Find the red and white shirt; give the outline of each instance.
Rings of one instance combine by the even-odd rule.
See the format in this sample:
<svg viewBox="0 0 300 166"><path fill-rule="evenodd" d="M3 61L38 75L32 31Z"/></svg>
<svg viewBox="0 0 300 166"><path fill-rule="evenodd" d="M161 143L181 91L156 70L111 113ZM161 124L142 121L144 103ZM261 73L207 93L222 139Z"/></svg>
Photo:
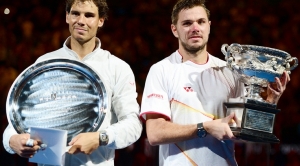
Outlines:
<svg viewBox="0 0 300 166"><path fill-rule="evenodd" d="M244 94L244 85L238 81L238 77L229 69L226 66L226 62L208 54L208 62L202 65L196 64L191 61L182 62L182 57L177 50L168 57L152 66L148 74L146 81L142 100L140 117L145 120L145 114L161 114L169 118L171 122L179 124L195 124L206 121L222 118L226 116L226 110L223 104L230 98L236 98ZM234 157L234 149L232 141L220 141L208 134L205 138L198 138L186 141L170 144L160 145L160 165L236 165Z"/></svg>

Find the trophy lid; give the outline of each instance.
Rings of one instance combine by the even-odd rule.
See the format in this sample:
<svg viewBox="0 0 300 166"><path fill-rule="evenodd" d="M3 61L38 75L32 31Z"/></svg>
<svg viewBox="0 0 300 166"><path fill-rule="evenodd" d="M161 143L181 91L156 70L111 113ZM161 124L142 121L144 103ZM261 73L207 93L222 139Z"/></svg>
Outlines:
<svg viewBox="0 0 300 166"><path fill-rule="evenodd" d="M17 133L30 133L30 127L51 128L66 130L68 131L68 142L79 133L97 131L102 123L106 113L108 99L105 87L99 75L88 66L80 61L65 59L51 59L34 64L25 69L17 78L12 85L8 94L6 105L6 112L9 123L13 126Z"/></svg>

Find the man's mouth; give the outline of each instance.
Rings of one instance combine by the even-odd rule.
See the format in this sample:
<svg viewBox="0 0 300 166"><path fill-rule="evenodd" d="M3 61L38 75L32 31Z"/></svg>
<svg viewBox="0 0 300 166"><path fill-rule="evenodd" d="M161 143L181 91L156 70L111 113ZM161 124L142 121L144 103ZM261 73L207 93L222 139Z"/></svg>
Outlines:
<svg viewBox="0 0 300 166"><path fill-rule="evenodd" d="M75 28L76 31L80 32L84 32L87 31L83 28Z"/></svg>
<svg viewBox="0 0 300 166"><path fill-rule="evenodd" d="M190 39L197 39L202 38L202 36L191 36Z"/></svg>

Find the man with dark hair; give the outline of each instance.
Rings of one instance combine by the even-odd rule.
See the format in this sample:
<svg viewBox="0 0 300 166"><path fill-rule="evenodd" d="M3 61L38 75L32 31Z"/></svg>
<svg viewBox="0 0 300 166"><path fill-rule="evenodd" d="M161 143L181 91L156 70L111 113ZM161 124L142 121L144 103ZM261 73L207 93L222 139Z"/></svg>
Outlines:
<svg viewBox="0 0 300 166"><path fill-rule="evenodd" d="M206 8L204 0L179 0L173 8L171 30L174 36L178 39L179 49L169 56L151 67L146 80L142 101L140 117L146 124L146 130L148 139L151 145L160 145L159 156L159 163L166 166L175 165L210 165L214 166L233 165L237 165L234 154L234 145L233 140L235 138L228 124L233 120L237 120L234 113L227 116L223 103L229 99L243 96L244 92L244 85L240 83L237 76L230 69L226 68L226 62L213 56L207 52L207 46L210 30L209 10ZM290 78L286 72L280 79L276 78L277 88L267 87L270 93L266 100L271 103L276 103L285 89L286 85Z"/></svg>
<svg viewBox="0 0 300 166"><path fill-rule="evenodd" d="M65 58L82 62L93 68L104 80L102 80L106 86L107 96L109 101L106 115L98 131L94 132L81 133L73 138L69 143L70 147L66 154L65 165L72 166L77 166L114 165L114 149L124 148L132 144L140 137L142 129L141 123L138 117L139 111L139 106L136 99L137 96L135 84L135 78L129 65L113 55L108 51L101 49L101 42L96 36L98 29L102 27L107 16L108 8L105 0L67 0L66 10L66 21L69 25L69 29L71 36L67 38L62 48L39 57L36 63L51 59ZM8 125L3 135L3 143L6 150L12 154L17 153L20 157L31 158L39 149L39 143L35 139L32 146L26 146L26 142L30 139L30 134L18 134L14 129L12 125Z"/></svg>

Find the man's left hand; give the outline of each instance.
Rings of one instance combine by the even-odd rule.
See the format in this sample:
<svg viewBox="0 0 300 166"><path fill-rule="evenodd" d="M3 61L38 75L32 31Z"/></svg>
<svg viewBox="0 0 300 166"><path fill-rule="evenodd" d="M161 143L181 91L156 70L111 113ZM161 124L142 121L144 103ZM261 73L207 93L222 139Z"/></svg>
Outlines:
<svg viewBox="0 0 300 166"><path fill-rule="evenodd" d="M73 154L79 153L90 154L99 147L99 132L89 132L87 133L82 133L74 137L69 144L71 146L73 146L69 149L68 153Z"/></svg>
<svg viewBox="0 0 300 166"><path fill-rule="evenodd" d="M267 101L273 104L277 104L278 101L284 91L285 91L287 83L290 81L290 77L288 73L285 70L280 78L277 78L276 76L274 84L273 82L268 85L267 92L267 97L266 101Z"/></svg>

